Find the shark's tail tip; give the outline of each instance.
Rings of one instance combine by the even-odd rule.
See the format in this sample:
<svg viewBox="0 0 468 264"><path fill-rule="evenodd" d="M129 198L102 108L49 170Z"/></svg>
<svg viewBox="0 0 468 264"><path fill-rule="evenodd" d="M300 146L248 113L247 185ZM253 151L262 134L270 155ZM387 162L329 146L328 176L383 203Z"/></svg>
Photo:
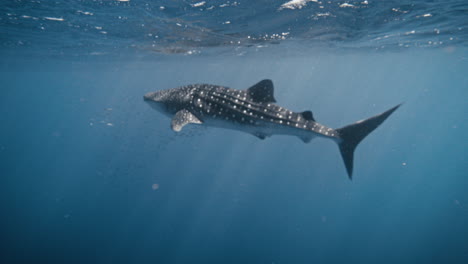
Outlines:
<svg viewBox="0 0 468 264"><path fill-rule="evenodd" d="M340 151L350 180L352 180L353 168L353 161L354 153L355 149L360 142L369 134L374 130L381 124L396 110L404 103L401 103L382 113L362 121L357 122L353 124L346 126L337 130L340 136L341 140L339 144Z"/></svg>

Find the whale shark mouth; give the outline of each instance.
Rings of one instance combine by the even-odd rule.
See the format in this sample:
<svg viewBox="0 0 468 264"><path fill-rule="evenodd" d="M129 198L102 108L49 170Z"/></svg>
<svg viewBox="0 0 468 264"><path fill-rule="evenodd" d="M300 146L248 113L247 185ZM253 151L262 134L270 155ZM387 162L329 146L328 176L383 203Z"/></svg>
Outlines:
<svg viewBox="0 0 468 264"><path fill-rule="evenodd" d="M153 100L154 96L155 96L155 92L150 92L152 93L148 93L143 96L143 99L146 101Z"/></svg>

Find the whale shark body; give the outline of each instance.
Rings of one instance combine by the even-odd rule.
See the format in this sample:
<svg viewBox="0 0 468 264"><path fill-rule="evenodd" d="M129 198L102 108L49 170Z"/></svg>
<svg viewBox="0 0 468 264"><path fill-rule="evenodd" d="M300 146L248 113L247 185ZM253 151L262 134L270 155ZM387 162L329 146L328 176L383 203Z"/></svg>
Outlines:
<svg viewBox="0 0 468 264"><path fill-rule="evenodd" d="M239 90L221 86L208 84L194 84L171 89L156 91L144 95L144 99L153 108L172 117L171 128L178 133L187 124L199 124L242 131L253 135L262 140L276 134L297 136L306 143L310 142L314 137L321 137L330 139L336 142L339 147L349 178L352 179L353 167L353 157L356 146L370 133L375 129L397 109L400 104L382 113L375 116L338 129L332 129L316 122L311 111L295 112L275 104L273 84L271 80L263 80L245 90Z"/></svg>

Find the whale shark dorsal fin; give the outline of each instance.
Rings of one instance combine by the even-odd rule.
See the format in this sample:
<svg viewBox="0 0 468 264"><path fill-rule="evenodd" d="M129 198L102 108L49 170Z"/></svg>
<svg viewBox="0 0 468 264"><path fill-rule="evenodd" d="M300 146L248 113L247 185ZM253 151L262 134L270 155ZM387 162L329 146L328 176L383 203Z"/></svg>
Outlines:
<svg viewBox="0 0 468 264"><path fill-rule="evenodd" d="M300 113L304 119L312 121L316 122L315 121L315 120L313 116L313 113L310 111L305 111Z"/></svg>
<svg viewBox="0 0 468 264"><path fill-rule="evenodd" d="M274 90L272 81L268 79L266 79L261 81L247 89L247 91L252 101L260 103L275 103L276 101L274 97Z"/></svg>
<svg viewBox="0 0 468 264"><path fill-rule="evenodd" d="M186 125L190 123L200 124L204 123L200 120L194 115L189 111L185 109L182 109L176 113L172 119L171 123L171 127L173 131L178 132Z"/></svg>

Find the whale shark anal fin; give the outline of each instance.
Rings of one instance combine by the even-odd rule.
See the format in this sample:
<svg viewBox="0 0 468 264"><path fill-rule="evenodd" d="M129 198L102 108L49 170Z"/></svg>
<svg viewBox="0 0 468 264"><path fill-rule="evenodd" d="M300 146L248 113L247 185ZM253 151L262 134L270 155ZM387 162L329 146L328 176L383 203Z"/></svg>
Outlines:
<svg viewBox="0 0 468 264"><path fill-rule="evenodd" d="M258 138L262 140L263 140L270 136L270 135L265 134L261 133L254 133L251 135L253 135Z"/></svg>
<svg viewBox="0 0 468 264"><path fill-rule="evenodd" d="M316 137L312 135L302 135L304 136L299 136L299 137L304 143L308 143L313 139Z"/></svg>
<svg viewBox="0 0 468 264"><path fill-rule="evenodd" d="M182 109L176 113L172 119L171 123L171 127L173 131L178 132L186 125L192 123L196 124L200 124L204 123L200 120L194 115L189 111L185 109Z"/></svg>

